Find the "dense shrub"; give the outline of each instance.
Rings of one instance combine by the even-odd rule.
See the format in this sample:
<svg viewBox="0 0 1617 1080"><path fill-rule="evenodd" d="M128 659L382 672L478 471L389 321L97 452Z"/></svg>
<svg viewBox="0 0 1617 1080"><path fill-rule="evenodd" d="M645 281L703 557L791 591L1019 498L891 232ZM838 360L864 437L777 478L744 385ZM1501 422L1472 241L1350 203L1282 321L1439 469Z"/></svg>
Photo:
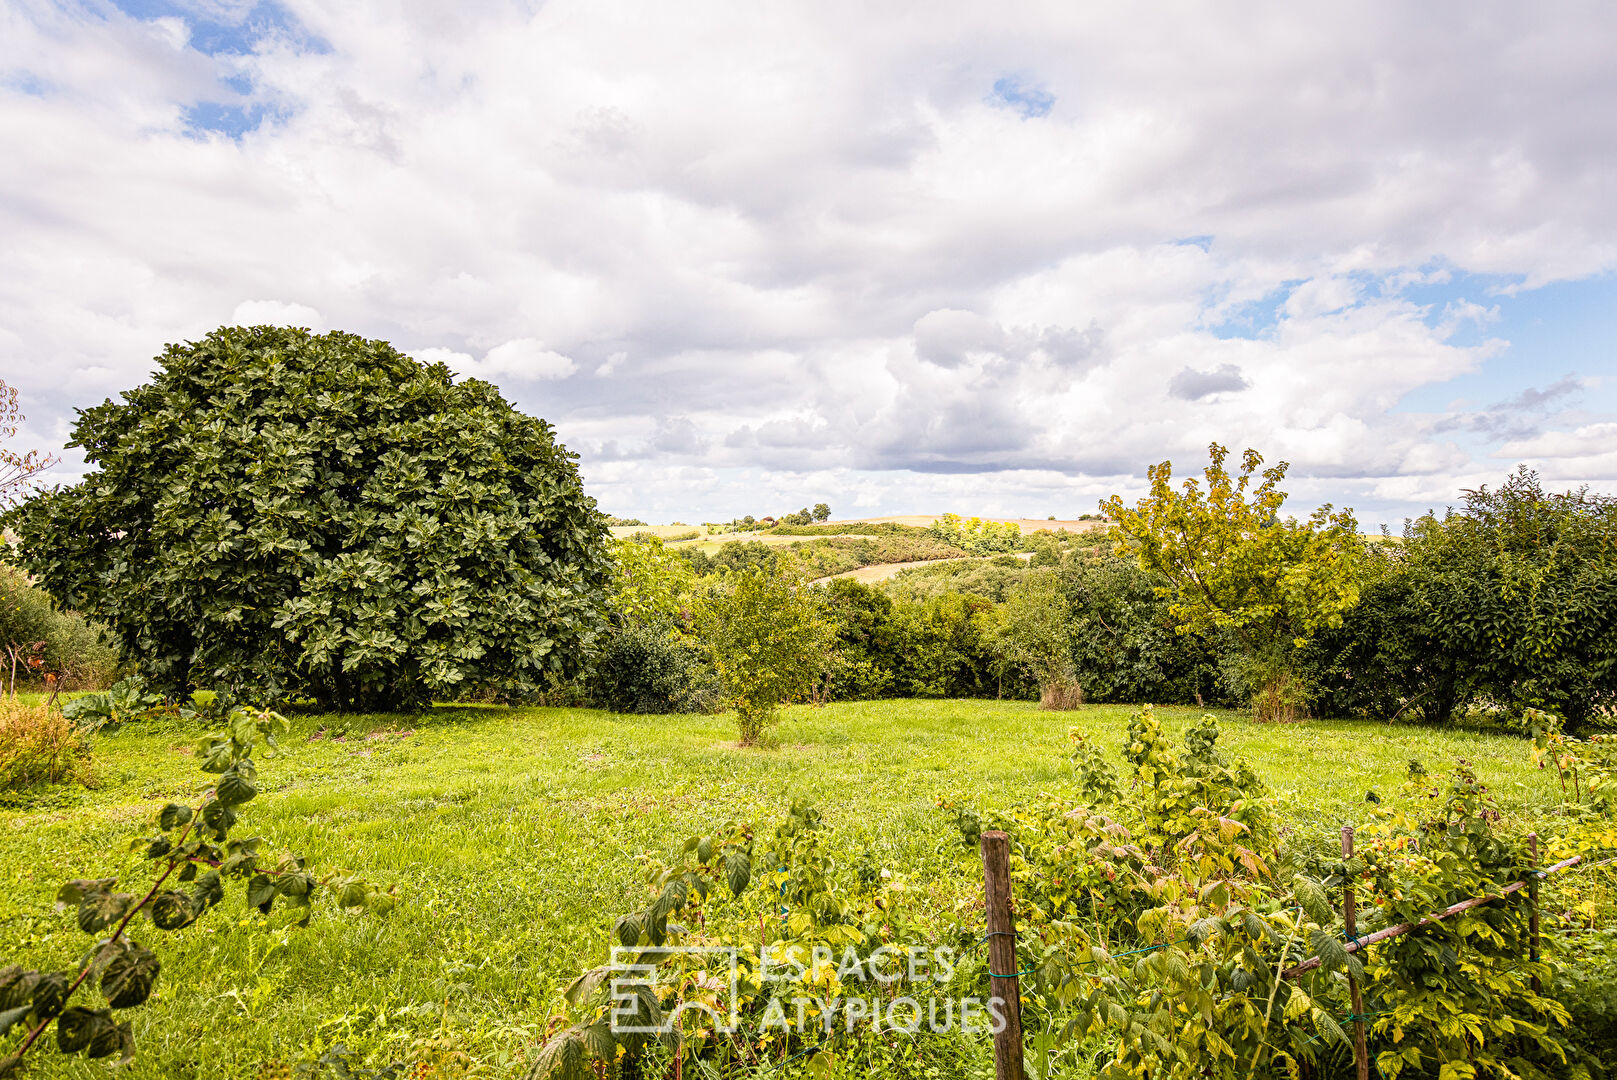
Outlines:
<svg viewBox="0 0 1617 1080"><path fill-rule="evenodd" d="M732 541L723 543L713 555L697 549L676 549L678 555L688 561L698 575L730 573L751 568L774 574L787 574L811 580L828 577L869 565L961 558L965 552L923 535L883 534L874 536L821 537L781 546L768 545L760 541Z"/></svg>
<svg viewBox="0 0 1617 1080"><path fill-rule="evenodd" d="M904 643L903 662L895 672L895 685L904 695L927 698L1033 697L1036 685L1023 673L1005 670L993 646L991 635L994 626L993 605L983 599L952 592L917 603L897 605L894 612Z"/></svg>
<svg viewBox="0 0 1617 1080"><path fill-rule="evenodd" d="M835 578L823 585L824 613L835 634L834 662L826 697L844 700L862 700L893 696L901 690L895 684L905 661L907 641L895 616L895 603L882 591L849 578Z"/></svg>
<svg viewBox="0 0 1617 1080"><path fill-rule="evenodd" d="M775 549L759 541L730 541L722 544L717 552L709 554L696 547L678 549L675 554L688 562L695 573L702 576L753 569L769 573L776 573L779 560Z"/></svg>
<svg viewBox="0 0 1617 1080"><path fill-rule="evenodd" d="M454 379L444 365L422 365L378 340L263 326L218 329L200 342L167 347L151 382L79 414L73 441L96 469L77 485L35 496L5 519L19 535L24 566L54 598L110 625L128 656L166 693L179 697L198 684L312 696L327 710L395 710L476 686L498 686L518 695L575 666L602 625L600 609L608 572L603 519L583 490L573 455L557 444L549 424L517 412L486 381Z"/></svg>
<svg viewBox="0 0 1617 1080"><path fill-rule="evenodd" d="M1029 563L1015 559L1013 565L975 559L946 562L936 565L904 569L882 584L882 589L899 602L914 603L935 598L950 592L974 596L995 603L1003 603L1010 591L1028 575Z"/></svg>
<svg viewBox="0 0 1617 1080"><path fill-rule="evenodd" d="M1179 633L1169 609L1170 600L1157 592L1167 581L1142 569L1136 559L1108 555L1075 558L1068 561L1063 576L1071 624L1075 675L1088 701L1115 703L1184 703L1213 704L1225 696L1218 679L1219 657L1216 649L1203 635Z"/></svg>
<svg viewBox="0 0 1617 1080"><path fill-rule="evenodd" d="M1535 473L1523 469L1496 490L1466 491L1463 506L1440 517L1431 514L1406 525L1401 543L1383 543L1370 563L1359 604L1338 628L1325 632L1310 650L1322 706L1337 712L1389 716L1405 713L1439 723L1476 705L1510 717L1532 706L1558 713L1575 729L1617 704L1617 501L1580 491L1547 494Z"/></svg>
<svg viewBox="0 0 1617 1080"><path fill-rule="evenodd" d="M928 528L927 533L942 542L976 555L1027 550L1028 544L1021 534L1019 525L1013 522L988 521L978 518L963 519L951 513L945 513Z"/></svg>
<svg viewBox="0 0 1617 1080"><path fill-rule="evenodd" d="M883 536L923 536L929 534L925 527L910 526L892 522L853 522L843 524L829 525L823 524L801 525L779 524L764 531L769 535L802 536L860 535Z"/></svg>
<svg viewBox="0 0 1617 1080"><path fill-rule="evenodd" d="M1059 574L1050 567L1031 571L1010 593L1005 603L996 610L998 618L989 642L1000 662L1001 669L1029 678L1039 686L1041 708L1062 710L1076 708L1085 699L1073 660L1072 624Z"/></svg>
<svg viewBox="0 0 1617 1080"><path fill-rule="evenodd" d="M1446 652L1437 629L1425 608L1417 572L1398 545L1384 543L1373 546L1366 565L1367 577L1361 586L1360 603L1346 616L1341 626L1322 631L1304 650L1306 673L1314 688L1314 711L1326 716L1359 716L1378 719L1406 718L1439 721L1447 719L1471 696L1470 681L1461 658Z"/></svg>
<svg viewBox="0 0 1617 1080"><path fill-rule="evenodd" d="M6 685L11 685L13 652L16 656L16 675L24 685L40 685L48 674L65 689L96 689L109 684L116 676L118 660L115 650L107 643L104 631L75 612L61 610L46 593L32 585L23 571L0 562L0 645Z"/></svg>
<svg viewBox="0 0 1617 1080"><path fill-rule="evenodd" d="M709 711L717 707L719 696L716 676L697 644L665 629L644 625L627 627L612 634L589 676L591 699L616 712L665 714Z"/></svg>

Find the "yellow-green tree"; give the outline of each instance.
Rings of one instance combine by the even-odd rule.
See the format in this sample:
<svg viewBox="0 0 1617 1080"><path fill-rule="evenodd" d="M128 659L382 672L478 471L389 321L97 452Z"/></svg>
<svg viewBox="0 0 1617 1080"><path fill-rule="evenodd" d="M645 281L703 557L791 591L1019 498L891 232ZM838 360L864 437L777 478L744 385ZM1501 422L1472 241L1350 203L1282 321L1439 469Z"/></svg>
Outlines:
<svg viewBox="0 0 1617 1080"><path fill-rule="evenodd" d="M1305 521L1279 515L1287 494L1278 488L1289 466L1285 461L1266 469L1256 450L1245 451L1239 476L1232 476L1224 466L1230 451L1214 442L1202 483L1193 477L1174 488L1170 461L1150 467L1151 493L1130 509L1115 495L1101 506L1114 522L1119 553L1134 552L1145 570L1164 576L1170 584L1159 591L1171 599L1170 612L1180 632L1226 637L1234 643L1232 675L1251 692L1255 711L1264 719L1291 719L1306 707L1307 691L1295 668L1296 650L1321 629L1340 625L1344 614L1357 603L1364 548L1352 510L1322 506Z"/></svg>
<svg viewBox="0 0 1617 1080"><path fill-rule="evenodd" d="M689 606L696 575L690 562L669 550L660 538L652 536L636 539L613 540L611 547L613 570L607 597L607 608L618 626L648 625L667 627L679 622Z"/></svg>
<svg viewBox="0 0 1617 1080"><path fill-rule="evenodd" d="M805 697L826 667L834 640L834 628L824 616L820 594L813 588L753 567L727 576L699 606L699 626L723 685L724 701L736 712L741 745L756 745L781 705Z"/></svg>

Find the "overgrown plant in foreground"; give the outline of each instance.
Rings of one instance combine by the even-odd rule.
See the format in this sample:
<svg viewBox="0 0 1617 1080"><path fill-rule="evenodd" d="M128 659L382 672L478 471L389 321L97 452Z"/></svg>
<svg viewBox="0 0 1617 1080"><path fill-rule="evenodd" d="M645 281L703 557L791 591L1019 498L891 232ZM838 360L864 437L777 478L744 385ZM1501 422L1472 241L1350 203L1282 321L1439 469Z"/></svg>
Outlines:
<svg viewBox="0 0 1617 1080"><path fill-rule="evenodd" d="M1421 924L1432 913L1471 897L1494 895L1532 870L1524 837L1503 834L1491 796L1463 761L1445 778L1415 771L1401 804L1382 805L1360 831L1356 856L1304 873L1279 846L1267 792L1249 769L1217 752L1217 726L1208 718L1187 732L1182 750L1170 746L1148 707L1135 715L1123 753L1131 769L1124 783L1089 739L1076 734L1075 770L1082 797L992 815L954 811L969 841L987 823L1010 831L1022 937L1030 1055L1040 1076L1089 1075L1092 1061L1106 1080L1145 1077L1294 1077L1306 1066L1321 1076L1345 1075L1352 1065L1346 1029L1361 1019L1381 1076L1538 1080L1595 1076L1574 1017L1558 998L1562 966L1528 957L1529 912L1523 894ZM1349 952L1344 922L1328 899L1346 879L1355 883L1361 905L1356 937L1407 922L1417 929L1361 952ZM1545 845L1552 852L1611 850L1617 833L1608 820L1575 818ZM1356 1014L1345 985L1349 975L1360 980L1368 1004ZM1570 766L1577 746L1555 745Z"/></svg>
<svg viewBox="0 0 1617 1080"><path fill-rule="evenodd" d="M0 1037L19 1027L26 1032L17 1046L0 1061L0 1075L11 1075L54 1025L56 1047L63 1053L99 1058L119 1054L127 1062L135 1050L130 1022L118 1020L119 1012L142 1005L150 997L162 965L156 953L131 937L131 925L138 916L161 931L176 931L190 925L225 898L225 878L245 881L245 902L267 916L277 901L304 910L299 925L307 925L315 897L326 891L343 910L386 912L394 905L394 891L378 892L358 877L333 875L318 879L304 859L287 854L270 863L261 837L230 838L241 807L258 795L253 750L261 742L273 753L276 732L287 729L287 721L276 713L237 707L228 714L226 729L203 736L197 753L204 771L218 775L195 805L167 804L158 815L156 833L133 842L155 866L153 880L142 891L120 892L116 878L70 880L60 887L57 906L74 910L79 928L98 939L76 968L43 973L13 964L0 970ZM87 984L100 991L103 1007L73 1000Z"/></svg>

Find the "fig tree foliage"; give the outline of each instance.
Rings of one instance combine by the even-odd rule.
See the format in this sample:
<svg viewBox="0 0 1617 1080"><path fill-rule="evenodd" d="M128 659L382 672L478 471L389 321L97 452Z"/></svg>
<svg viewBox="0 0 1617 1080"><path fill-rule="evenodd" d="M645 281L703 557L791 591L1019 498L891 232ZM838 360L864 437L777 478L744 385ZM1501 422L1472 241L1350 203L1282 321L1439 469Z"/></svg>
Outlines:
<svg viewBox="0 0 1617 1080"><path fill-rule="evenodd" d="M557 443L550 424L515 410L489 382L455 379L443 364L422 365L384 342L343 333L261 326L220 328L197 342L166 347L150 382L79 413L72 438L94 470L77 484L38 494L7 515L24 566L56 600L112 627L123 651L160 692L181 697L197 686L266 690L271 696L308 695L329 710L377 711L409 708L472 686L522 694L554 672L569 672L600 630L605 587L611 573L604 520L583 490L574 455Z"/></svg>

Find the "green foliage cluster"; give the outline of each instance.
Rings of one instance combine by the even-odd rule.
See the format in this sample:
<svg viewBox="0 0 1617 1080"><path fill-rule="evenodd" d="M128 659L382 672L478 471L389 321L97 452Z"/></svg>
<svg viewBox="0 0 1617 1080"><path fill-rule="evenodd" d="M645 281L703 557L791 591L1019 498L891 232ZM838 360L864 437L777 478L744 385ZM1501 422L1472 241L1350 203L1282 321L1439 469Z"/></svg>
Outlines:
<svg viewBox="0 0 1617 1080"><path fill-rule="evenodd" d="M1008 664L998 642L999 621L993 603L978 596L948 591L919 600L895 600L883 590L849 579L836 579L825 584L826 615L834 634L833 655L824 696L830 699L865 699L886 696L936 698L1031 696L1037 684L1014 664Z"/></svg>
<svg viewBox="0 0 1617 1080"><path fill-rule="evenodd" d="M927 529L928 534L942 542L974 555L1015 552L1028 550L1027 542L1021 533L1020 526L1013 522L988 521L975 517L964 519L952 513L945 513Z"/></svg>
<svg viewBox="0 0 1617 1080"><path fill-rule="evenodd" d="M816 1076L837 1075L838 1061L863 1041L884 1058L903 1057L879 1019L855 1024L838 1015L800 1013L795 1002L806 994L825 1004L879 987L884 994L927 1000L934 1014L950 994L972 991L985 972L980 962L960 964L956 972L913 966L903 949L947 928L925 926L911 907L905 884L894 880L803 800L795 800L771 832L754 839L752 826L729 821L709 835L689 837L671 859L643 854L649 905L615 920L613 937L622 951L618 962L636 965L632 981L611 965L589 969L572 982L565 995L565 1028L544 1046L524 1080L585 1080L617 1067L626 1075L751 1076L802 1059ZM661 950L663 943L733 950L738 965L734 992L700 953ZM667 1032L656 1038L615 1033L610 1018L614 1006L639 1023L668 1019ZM718 1031L714 1016L739 1020L739 1032Z"/></svg>
<svg viewBox="0 0 1617 1080"><path fill-rule="evenodd" d="M833 629L822 616L820 597L811 588L780 576L751 569L728 576L704 596L697 610L698 625L721 684L724 701L736 713L742 745L757 745L782 704L807 697L829 662Z"/></svg>
<svg viewBox="0 0 1617 1080"><path fill-rule="evenodd" d="M1073 658L1072 622L1068 616L1065 594L1059 574L1054 569L1041 567L1032 571L1010 591L1004 604L997 609L992 645L1003 667L1019 672L1039 685L1042 705L1048 708L1071 708L1082 702L1082 695Z"/></svg>
<svg viewBox="0 0 1617 1080"><path fill-rule="evenodd" d="M882 533L869 536L841 536L819 537L783 546L769 545L757 540L725 542L712 555L695 547L677 549L677 554L688 562L694 572L702 576L732 572L749 568L794 575L810 580L830 576L871 565L961 558L966 552L927 536L901 533Z"/></svg>
<svg viewBox="0 0 1617 1080"><path fill-rule="evenodd" d="M1226 678L1248 697L1261 719L1290 720L1306 713L1309 691L1297 652L1318 632L1341 625L1344 615L1358 603L1363 549L1351 511L1335 512L1326 504L1304 522L1279 516L1286 495L1278 487L1288 468L1285 462L1258 472L1264 458L1249 448L1235 477L1224 466L1229 450L1214 442L1205 474L1206 489L1193 477L1174 490L1170 461L1150 467L1151 494L1130 509L1116 495L1101 506L1116 523L1117 554L1136 554L1143 569L1166 580L1163 592L1179 633L1229 636L1237 647L1225 651Z"/></svg>
<svg viewBox="0 0 1617 1080"><path fill-rule="evenodd" d="M6 689L15 693L14 678L29 686L42 686L47 680L64 689L92 689L108 685L116 676L118 661L117 652L106 642L104 629L74 612L62 609L44 591L34 586L23 571L0 561L0 645Z"/></svg>
<svg viewBox="0 0 1617 1080"><path fill-rule="evenodd" d="M590 699L615 712L669 714L713 711L719 707L721 697L716 675L702 646L690 637L657 625L629 625L614 631L590 671L586 685Z"/></svg>
<svg viewBox="0 0 1617 1080"><path fill-rule="evenodd" d="M605 524L609 527L627 527L646 526L648 522L635 518L629 518L606 515Z"/></svg>
<svg viewBox="0 0 1617 1080"><path fill-rule="evenodd" d="M1517 717L1530 707L1561 714L1573 728L1594 722L1617 706L1617 500L1580 491L1548 493L1535 473L1522 469L1494 491L1484 487L1466 493L1461 509L1407 523L1401 542L1378 544L1360 606L1336 633L1323 636L1316 651L1320 685L1336 711L1390 715L1407 710L1438 723L1477 707Z"/></svg>
<svg viewBox="0 0 1617 1080"><path fill-rule="evenodd" d="M829 525L823 524L779 524L763 531L768 535L801 536L843 535L896 536L919 536L927 534L927 528L892 522L853 522L844 524Z"/></svg>
<svg viewBox="0 0 1617 1080"><path fill-rule="evenodd" d="M132 1025L116 1014L147 1002L162 968L157 953L129 937L133 919L144 918L157 930L171 932L190 926L224 899L226 879L244 880L246 903L267 917L278 902L300 912L299 925L307 925L317 896L330 892L337 906L350 911L389 912L396 901L395 891L379 892L358 876L337 874L318 879L305 859L287 853L270 862L261 837L231 837L242 807L258 795L257 770L252 754L261 742L272 755L288 721L274 712L235 707L224 716L225 727L201 737L196 754L202 769L215 777L197 805L169 803L156 815L155 832L130 844L154 865L153 878L145 893L117 891L117 878L76 879L65 882L57 893L57 909L74 909L78 928L97 939L74 970L43 972L13 964L0 969L0 1037L19 1025L27 1032L0 1064L0 1076L13 1073L36 1043L54 1024L60 1052L98 1058L119 1054L126 1063L136 1052ZM72 1003L73 996L88 982L99 989L106 1007Z"/></svg>
<svg viewBox="0 0 1617 1080"><path fill-rule="evenodd" d="M950 807L969 845L984 825L1003 828L1011 835L1016 896L1026 902L1022 940L1036 938L1024 1025L1039 1075L1084 1075L1092 1060L1108 1080L1189 1072L1212 1077L1295 1077L1303 1067L1328 1076L1350 1071L1348 974L1365 985L1370 1052L1381 1075L1539 1078L1599 1075L1599 1064L1560 995L1577 1000L1581 1017L1602 1016L1605 984L1569 981L1566 964L1527 957L1528 910L1521 896L1422 923L1427 916L1461 900L1490 895L1531 873L1524 836L1504 834L1490 794L1463 760L1448 778L1413 774L1405 800L1376 808L1352 859L1327 865L1323 880L1300 873L1280 844L1272 797L1248 765L1221 755L1211 717L1191 729L1176 751L1148 707L1134 715L1123 752L1130 770L1121 783L1092 742L1075 731L1074 763L1084 800L1057 799L997 814ZM1346 948L1342 921L1326 897L1346 880L1355 884L1360 905L1359 936L1402 923L1420 926L1361 953ZM1548 843L1551 851L1617 849L1617 831L1608 820L1588 819Z"/></svg>
<svg viewBox="0 0 1617 1080"><path fill-rule="evenodd" d="M424 366L380 341L276 327L218 329L199 342L167 347L151 382L79 414L72 440L96 469L76 485L37 495L6 516L19 538L23 566L54 599L112 627L123 652L166 695L181 698L199 684L312 697L328 710L408 708L474 686L522 694L575 667L598 631L608 564L603 520L583 491L573 456L557 444L549 424L516 412L490 383L454 380L443 364Z"/></svg>

